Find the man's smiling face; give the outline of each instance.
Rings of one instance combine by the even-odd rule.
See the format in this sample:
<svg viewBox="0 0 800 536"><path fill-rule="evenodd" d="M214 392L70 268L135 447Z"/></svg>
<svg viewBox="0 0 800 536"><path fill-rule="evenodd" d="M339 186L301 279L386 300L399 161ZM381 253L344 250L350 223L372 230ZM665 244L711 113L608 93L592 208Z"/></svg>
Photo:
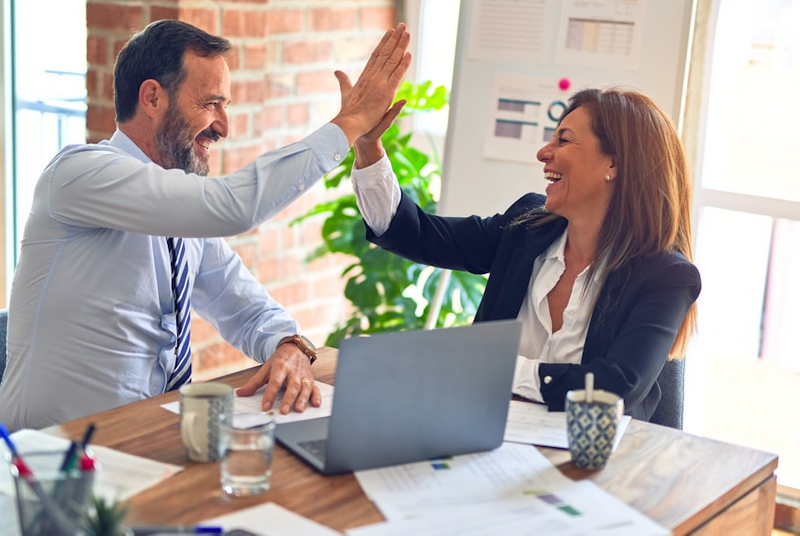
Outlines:
<svg viewBox="0 0 800 536"><path fill-rule="evenodd" d="M189 173L205 175L209 173L210 144L229 134L229 125L226 107L230 100L230 73L226 62L222 56L202 57L187 50L184 60L186 77L170 100L169 106L156 133L156 149L158 156L156 160L162 167L170 169L181 169Z"/></svg>

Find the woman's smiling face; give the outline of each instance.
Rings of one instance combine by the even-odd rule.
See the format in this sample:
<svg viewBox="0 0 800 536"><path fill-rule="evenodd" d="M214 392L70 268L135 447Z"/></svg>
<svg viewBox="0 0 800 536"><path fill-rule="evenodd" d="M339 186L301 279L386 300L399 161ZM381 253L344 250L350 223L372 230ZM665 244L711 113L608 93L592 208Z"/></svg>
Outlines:
<svg viewBox="0 0 800 536"><path fill-rule="evenodd" d="M600 141L592 129L592 117L584 107L578 107L562 119L552 140L537 152L537 158L544 163L544 176L550 183L546 188L546 209L570 220L597 215L604 218L610 201L616 172L612 157L603 153L600 148Z"/></svg>

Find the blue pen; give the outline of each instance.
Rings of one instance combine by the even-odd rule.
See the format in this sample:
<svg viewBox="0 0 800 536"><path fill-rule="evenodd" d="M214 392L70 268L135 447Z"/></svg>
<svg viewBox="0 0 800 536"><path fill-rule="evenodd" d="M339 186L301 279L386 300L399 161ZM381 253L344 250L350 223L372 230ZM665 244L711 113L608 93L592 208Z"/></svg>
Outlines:
<svg viewBox="0 0 800 536"><path fill-rule="evenodd" d="M18 454L15 445L11 439L7 429L4 424L0 423L0 435L7 445L13 456L17 456Z"/></svg>
<svg viewBox="0 0 800 536"><path fill-rule="evenodd" d="M219 526L135 526L131 528L135 536L144 536L160 534L224 534L223 528Z"/></svg>
<svg viewBox="0 0 800 536"><path fill-rule="evenodd" d="M87 428L84 434L81 444L81 448L85 451L88 445L95 430L95 424L91 423Z"/></svg>

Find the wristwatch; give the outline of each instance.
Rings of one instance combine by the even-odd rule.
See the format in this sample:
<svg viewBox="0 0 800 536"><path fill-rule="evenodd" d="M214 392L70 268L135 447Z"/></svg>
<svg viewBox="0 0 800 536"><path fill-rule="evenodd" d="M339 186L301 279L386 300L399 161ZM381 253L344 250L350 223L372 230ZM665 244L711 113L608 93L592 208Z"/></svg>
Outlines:
<svg viewBox="0 0 800 536"><path fill-rule="evenodd" d="M279 347L284 344L289 343L293 343L304 353L308 356L311 364L313 364L317 359L317 349L313 343L306 337L300 334L295 334L280 341L277 346Z"/></svg>

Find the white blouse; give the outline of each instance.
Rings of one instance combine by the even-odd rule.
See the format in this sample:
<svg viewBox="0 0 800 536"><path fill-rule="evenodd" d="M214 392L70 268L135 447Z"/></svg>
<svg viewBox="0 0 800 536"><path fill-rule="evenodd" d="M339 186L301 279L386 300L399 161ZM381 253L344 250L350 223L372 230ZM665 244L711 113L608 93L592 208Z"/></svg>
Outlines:
<svg viewBox="0 0 800 536"><path fill-rule="evenodd" d="M513 386L513 393L534 401L543 402L540 389L541 385L538 370L540 363L569 363L580 364L588 327L596 297L600 287L601 273L597 272L588 286L584 289L590 265L576 277L569 300L563 314L562 328L553 334L547 295L557 284L565 269L564 252L566 241L566 232L535 260L527 293L518 315L523 327Z"/></svg>

